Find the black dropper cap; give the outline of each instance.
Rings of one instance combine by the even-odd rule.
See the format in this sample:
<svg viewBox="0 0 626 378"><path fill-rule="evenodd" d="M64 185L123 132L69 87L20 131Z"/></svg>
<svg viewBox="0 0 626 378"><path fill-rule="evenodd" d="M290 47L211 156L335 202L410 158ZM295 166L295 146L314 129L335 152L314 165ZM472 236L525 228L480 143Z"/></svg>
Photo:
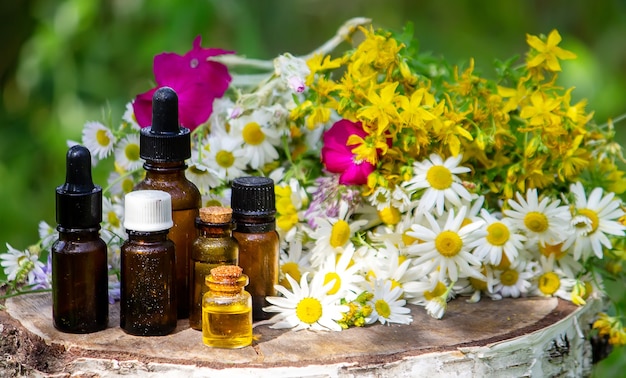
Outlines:
<svg viewBox="0 0 626 378"><path fill-rule="evenodd" d="M172 88L166 87L161 87L154 93L152 103L152 126L141 129L140 136L140 157L143 159L158 162L172 162L183 161L191 157L191 148L190 129L180 126L178 116L178 98L176 93Z"/></svg>
<svg viewBox="0 0 626 378"><path fill-rule="evenodd" d="M234 218L249 217L269 220L273 220L276 214L274 183L272 179L265 177L250 176L248 177L242 177L234 179L232 184L231 203Z"/></svg>
<svg viewBox="0 0 626 378"><path fill-rule="evenodd" d="M89 151L86 147L79 145L75 145L68 150L66 157L66 179L64 184L56 188L56 218L59 228L70 229L80 229L97 228L102 220L102 187L93 184L91 166L91 155Z"/></svg>

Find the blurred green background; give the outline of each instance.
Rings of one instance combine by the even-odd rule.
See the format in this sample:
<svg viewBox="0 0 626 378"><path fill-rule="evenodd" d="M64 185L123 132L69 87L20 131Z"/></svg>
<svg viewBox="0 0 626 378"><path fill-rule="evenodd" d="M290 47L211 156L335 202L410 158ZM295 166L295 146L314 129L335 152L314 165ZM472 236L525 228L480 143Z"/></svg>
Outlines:
<svg viewBox="0 0 626 378"><path fill-rule="evenodd" d="M626 0L513 1L319 0L192 0L183 2L160 0L23 0L0 2L0 52L0 244L7 242L20 250L37 240L37 224L41 219L55 225L54 188L64 181L66 139L80 140L83 123L92 120L119 122L126 103L137 94L152 87L152 60L154 55L166 51L186 53L196 35L203 35L203 45L234 50L249 57L270 59L280 53L305 54L326 41L346 19L357 16L372 17L375 25L398 30L408 21L413 22L422 51L430 51L455 63L475 58L477 72L491 76L493 58L505 59L526 52L525 34L547 34L556 27L563 37L562 46L577 53L578 60L564 62L561 82L565 87L576 86L575 99L586 97L598 123L626 112ZM597 367L596 376L619 376L626 364L626 353L620 349ZM106 175L103 167L96 167L95 181L105 185ZM619 139L625 140L623 123L617 125ZM623 288L615 288L619 296Z"/></svg>

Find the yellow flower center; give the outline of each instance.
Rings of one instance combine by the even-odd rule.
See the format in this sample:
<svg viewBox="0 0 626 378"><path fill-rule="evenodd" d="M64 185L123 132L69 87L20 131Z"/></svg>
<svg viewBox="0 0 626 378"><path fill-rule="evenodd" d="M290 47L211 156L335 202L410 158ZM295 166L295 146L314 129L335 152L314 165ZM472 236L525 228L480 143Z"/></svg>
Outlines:
<svg viewBox="0 0 626 378"><path fill-rule="evenodd" d="M452 174L448 168L439 165L435 165L430 168L426 174L426 178L431 187L438 190L443 190L449 188L453 182L453 178Z"/></svg>
<svg viewBox="0 0 626 378"><path fill-rule="evenodd" d="M401 215L399 210L394 207L386 207L378 212L379 216L383 223L387 225L395 225L399 223Z"/></svg>
<svg viewBox="0 0 626 378"><path fill-rule="evenodd" d="M510 262L506 254L502 254L502 258L500 263L497 267L496 265L496 269L501 270L505 270L510 266Z"/></svg>
<svg viewBox="0 0 626 378"><path fill-rule="evenodd" d="M132 179L128 178L125 178L121 184L122 189L124 193L128 193L132 191L135 185L134 181Z"/></svg>
<svg viewBox="0 0 626 378"><path fill-rule="evenodd" d="M565 256L567 254L567 250L562 250L563 243L560 243L552 245L547 244L543 245L539 244L539 250L541 254L547 257L550 257L550 255L554 255L556 260L558 260Z"/></svg>
<svg viewBox="0 0 626 378"><path fill-rule="evenodd" d="M591 222L591 229L587 234L587 235L592 234L596 231L599 225L599 219L598 214L594 211L590 209L581 209L577 212L582 215L588 218Z"/></svg>
<svg viewBox="0 0 626 378"><path fill-rule="evenodd" d="M349 225L345 220L338 220L332 227L330 238L330 245L335 248L342 246L348 241L351 233Z"/></svg>
<svg viewBox="0 0 626 378"><path fill-rule="evenodd" d="M98 144L105 147L109 145L111 141L106 130L100 129L96 131L96 133L95 138Z"/></svg>
<svg viewBox="0 0 626 378"><path fill-rule="evenodd" d="M508 228L504 223L500 222L494 222L487 227L487 231L488 233L486 238L488 242L492 245L497 246L501 246L505 244L509 240L510 232Z"/></svg>
<svg viewBox="0 0 626 378"><path fill-rule="evenodd" d="M228 168L232 166L235 160L235 159L232 153L228 151L222 150L220 150L216 155L216 161L219 166L224 168Z"/></svg>
<svg viewBox="0 0 626 378"><path fill-rule="evenodd" d="M402 284L396 280L394 279L390 279L391 283L391 289L395 289L397 287L402 287Z"/></svg>
<svg viewBox="0 0 626 378"><path fill-rule="evenodd" d="M334 280L334 283L327 293L327 294L331 295L336 294L339 290L341 286L341 279L339 275L335 272L329 272L325 274L324 283L325 285Z"/></svg>
<svg viewBox="0 0 626 378"><path fill-rule="evenodd" d="M387 319L390 317L391 313L390 307L386 301L381 299L380 299L375 302L375 306L374 306L376 311L380 317Z"/></svg>
<svg viewBox="0 0 626 378"><path fill-rule="evenodd" d="M424 298L428 301L441 296L446 292L447 288L441 281L438 281L435 287L432 291L425 291L424 294Z"/></svg>
<svg viewBox="0 0 626 378"><path fill-rule="evenodd" d="M402 233L402 240L405 246L406 244L407 246L416 243L421 242L420 240L414 237L407 234L408 231L411 231L411 229L404 230L406 231Z"/></svg>
<svg viewBox="0 0 626 378"><path fill-rule="evenodd" d="M453 257L459 253L463 245L462 239L460 237L457 233L453 231L446 230L437 235L435 242L435 247L439 253L443 256L448 258Z"/></svg>
<svg viewBox="0 0 626 378"><path fill-rule="evenodd" d="M544 213L537 212L533 211L526 214L524 218L524 223L527 228L533 232L540 233L545 232L548 228L548 220Z"/></svg>
<svg viewBox="0 0 626 378"><path fill-rule="evenodd" d="M125 148L124 151L125 157L131 162L138 161L140 158L140 148L138 144L133 143L129 143Z"/></svg>
<svg viewBox="0 0 626 378"><path fill-rule="evenodd" d="M296 307L296 315L299 320L304 323L308 324L312 324L316 322L321 318L322 314L322 304L318 299L310 297L306 297L299 301Z"/></svg>
<svg viewBox="0 0 626 378"><path fill-rule="evenodd" d="M539 277L538 283L538 287L541 292L546 295L552 295L559 289L560 285L560 280L557 274L553 272L547 272Z"/></svg>
<svg viewBox="0 0 626 378"><path fill-rule="evenodd" d="M280 268L282 273L286 276L288 275L298 282L299 282L301 278L301 274L300 269L297 263L293 262L286 262L288 263L282 264ZM284 287L291 290L291 285L287 279L283 278L280 283Z"/></svg>
<svg viewBox="0 0 626 378"><path fill-rule="evenodd" d="M120 220L116 213L113 211L109 211L107 214L108 223L112 225L112 226L116 228L120 226Z"/></svg>
<svg viewBox="0 0 626 378"><path fill-rule="evenodd" d="M262 143L265 139L265 135L262 130L259 124L255 122L251 122L244 126L243 131L243 138L246 143L252 145L258 145Z"/></svg>
<svg viewBox="0 0 626 378"><path fill-rule="evenodd" d="M500 277L500 280L503 285L508 286L512 286L516 284L518 280L519 276L519 273L514 269L508 269L504 271L503 271Z"/></svg>
<svg viewBox="0 0 626 378"><path fill-rule="evenodd" d="M487 291L487 282L473 277L469 277L469 281L471 285L475 290L480 291Z"/></svg>

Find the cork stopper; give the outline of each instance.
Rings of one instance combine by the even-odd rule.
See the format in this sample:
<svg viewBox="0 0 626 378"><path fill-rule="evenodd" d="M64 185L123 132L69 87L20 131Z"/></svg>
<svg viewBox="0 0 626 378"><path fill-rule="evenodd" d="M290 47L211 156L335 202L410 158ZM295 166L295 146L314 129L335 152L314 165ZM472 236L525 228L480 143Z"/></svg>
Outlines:
<svg viewBox="0 0 626 378"><path fill-rule="evenodd" d="M208 223L219 224L227 223L231 222L232 218L232 209L224 207L216 206L211 206L205 207L199 209L200 214L200 218L202 222Z"/></svg>
<svg viewBox="0 0 626 378"><path fill-rule="evenodd" d="M241 267L234 265L221 265L210 270L210 273L213 278L218 281L229 281L233 282L237 280L242 274L243 270Z"/></svg>

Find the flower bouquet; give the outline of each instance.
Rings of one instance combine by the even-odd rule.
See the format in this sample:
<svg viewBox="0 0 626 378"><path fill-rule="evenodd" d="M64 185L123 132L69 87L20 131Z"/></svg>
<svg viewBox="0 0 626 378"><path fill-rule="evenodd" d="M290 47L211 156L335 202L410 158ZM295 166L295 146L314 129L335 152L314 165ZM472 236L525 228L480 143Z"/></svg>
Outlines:
<svg viewBox="0 0 626 378"><path fill-rule="evenodd" d="M276 184L277 228L281 238L280 296L266 298L272 304L264 310L276 314L269 322L277 328L336 330L376 323L411 324L409 304L421 306L436 319L445 315L447 301L459 296L470 302L507 297L554 296L582 305L590 298L604 296L603 278L622 279L626 223L622 201L618 196L626 190L626 179L616 163L623 160L612 123L595 124L584 100L572 104L572 90L557 86L561 60L576 58L574 54L559 47L561 37L555 29L546 36L526 35L529 49L525 56L496 62L493 80L476 73L473 59L460 67L418 50L409 24L401 33L373 28L367 19L348 20L331 39L307 56L280 55L271 62L245 58L224 50L202 47L199 36L187 54L163 53L154 57L155 88L134 98L119 124L86 123L81 142L91 150L94 164L107 164L111 168L103 206L104 218L102 234L109 246L111 300L115 300L120 246L126 237L122 227L123 197L144 174L139 156L139 129L150 125L152 92L165 85L178 92L180 124L192 130L192 157L188 162L187 176L203 194L203 205L230 205L230 181L244 175L270 176ZM49 287L49 264L43 263L56 236L53 227L41 222L39 243L23 251L12 248L0 258L9 283L8 295ZM615 344L626 344L626 331L618 317L602 313L595 326Z"/></svg>

